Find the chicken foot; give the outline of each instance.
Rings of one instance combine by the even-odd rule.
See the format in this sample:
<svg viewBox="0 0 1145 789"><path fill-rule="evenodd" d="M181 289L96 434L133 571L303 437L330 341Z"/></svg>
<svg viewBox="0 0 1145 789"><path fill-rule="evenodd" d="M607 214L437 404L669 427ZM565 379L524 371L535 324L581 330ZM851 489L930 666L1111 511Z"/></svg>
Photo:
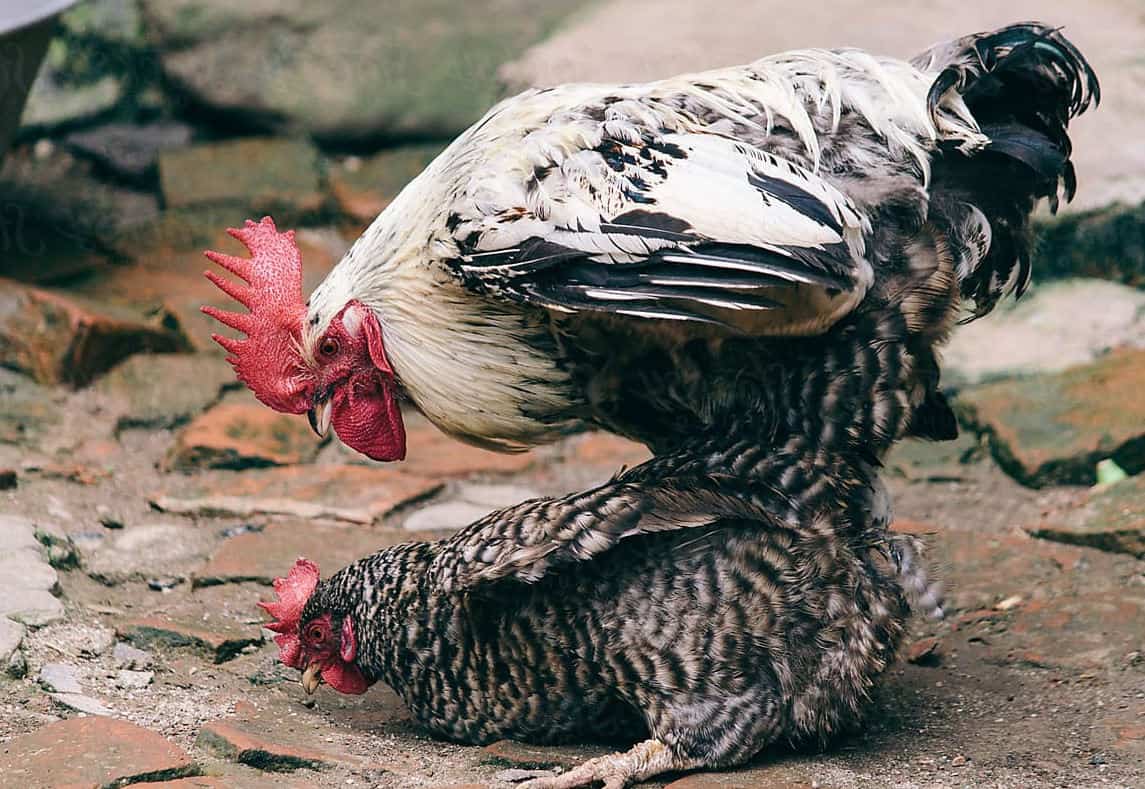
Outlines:
<svg viewBox="0 0 1145 789"><path fill-rule="evenodd" d="M658 739L650 739L639 743L627 751L591 759L566 773L557 776L532 779L520 785L520 789L577 789L603 782L603 789L622 789L665 772L687 770L700 766L700 762L680 755Z"/></svg>

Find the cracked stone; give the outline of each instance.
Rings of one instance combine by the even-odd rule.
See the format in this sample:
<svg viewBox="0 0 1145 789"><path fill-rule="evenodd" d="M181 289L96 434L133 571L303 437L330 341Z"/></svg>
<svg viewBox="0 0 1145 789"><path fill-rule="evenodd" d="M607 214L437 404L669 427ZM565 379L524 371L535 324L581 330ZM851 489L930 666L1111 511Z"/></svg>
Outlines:
<svg viewBox="0 0 1145 789"><path fill-rule="evenodd" d="M384 151L365 160L354 160L332 170L330 174L330 187L339 207L344 213L361 222L371 222L380 213L405 185L420 173L443 148L439 143L428 143L400 147Z"/></svg>
<svg viewBox="0 0 1145 789"><path fill-rule="evenodd" d="M50 723L33 732L10 739L0 751L0 775L13 786L115 786L146 781L157 781L187 776L197 772L195 764L185 751L158 734L131 723L108 717L82 717Z"/></svg>
<svg viewBox="0 0 1145 789"><path fill-rule="evenodd" d="M1145 347L1145 291L1098 279L1070 279L1038 284L1020 301L1009 300L998 306L988 320L976 321L957 327L943 351L943 382L950 384L968 384L1037 373L1050 373L1093 362L1114 347Z"/></svg>
<svg viewBox="0 0 1145 789"><path fill-rule="evenodd" d="M41 627L64 618L65 613L63 603L47 591L10 589L5 591L0 599L0 616L5 616L31 627Z"/></svg>

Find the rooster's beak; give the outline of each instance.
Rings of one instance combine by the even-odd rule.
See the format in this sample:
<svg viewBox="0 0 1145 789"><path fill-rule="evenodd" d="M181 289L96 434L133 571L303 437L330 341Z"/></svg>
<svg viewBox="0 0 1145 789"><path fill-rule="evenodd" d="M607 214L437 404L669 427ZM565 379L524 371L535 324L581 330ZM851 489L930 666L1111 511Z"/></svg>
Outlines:
<svg viewBox="0 0 1145 789"><path fill-rule="evenodd" d="M319 437L324 438L328 433L332 417L332 404L330 400L326 400L321 402L317 402L308 412L308 417L310 425L314 431Z"/></svg>
<svg viewBox="0 0 1145 789"><path fill-rule="evenodd" d="M321 666L317 663L311 663L304 672L301 679L301 683L308 696L314 694L322 682L321 673Z"/></svg>

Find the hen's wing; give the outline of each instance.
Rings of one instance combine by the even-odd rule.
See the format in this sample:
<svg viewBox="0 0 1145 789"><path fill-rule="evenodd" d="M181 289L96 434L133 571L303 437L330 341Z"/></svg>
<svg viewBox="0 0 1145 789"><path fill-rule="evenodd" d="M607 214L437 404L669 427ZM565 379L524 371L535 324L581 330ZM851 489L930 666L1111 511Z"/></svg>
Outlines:
<svg viewBox="0 0 1145 789"><path fill-rule="evenodd" d="M712 133L652 132L636 123L602 122L595 134L569 127L581 138L570 148L566 139L555 153L550 142L522 143L521 159L538 163L511 176L491 166L477 169L463 195L454 203L447 224L462 255L452 263L467 286L489 295L565 313L591 311L639 318L731 324L751 334L812 334L826 329L861 301L873 278L873 268L863 256L866 219L847 197L812 171L752 145ZM545 150L528 150L531 143Z"/></svg>
<svg viewBox="0 0 1145 789"><path fill-rule="evenodd" d="M769 516L723 489L736 481L712 475L690 479L662 479L652 488L619 478L594 489L555 499L534 499L494 513L470 525L445 542L430 571L445 592L457 592L508 578L533 584L561 565L591 560L624 539L643 534L707 526L725 518L764 518Z"/></svg>

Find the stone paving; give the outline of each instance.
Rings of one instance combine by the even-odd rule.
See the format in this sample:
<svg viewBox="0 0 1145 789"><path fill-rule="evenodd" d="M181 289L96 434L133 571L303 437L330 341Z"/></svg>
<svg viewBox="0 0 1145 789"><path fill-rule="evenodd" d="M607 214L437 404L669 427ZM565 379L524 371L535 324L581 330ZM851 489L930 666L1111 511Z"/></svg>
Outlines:
<svg viewBox="0 0 1145 789"><path fill-rule="evenodd" d="M435 126L418 127L427 142L352 155L299 138L243 137L150 117L27 138L0 172L0 529L0 787L84 786L500 788L527 774L564 769L614 746L600 743L554 748L507 742L472 748L433 740L417 730L394 693L379 685L363 697L302 693L296 673L280 666L257 604L300 554L318 561L325 573L398 541L436 539L500 506L592 485L649 456L641 446L602 434L583 434L526 454L498 455L458 444L409 412L409 458L402 464L370 464L335 441L317 441L302 419L273 414L237 385L197 307L222 298L202 276L204 248L241 251L222 230L266 209L299 230L308 290L320 280L369 221L443 144ZM984 2L939 2L917 9L840 0L770 13L771 3L604 0L573 15L548 39L521 55L540 33L518 18L503 79L641 78L733 61L793 45L853 43L904 54L933 39L1027 15L1067 24L1103 72L1109 97L1099 121L1085 121L1077 141L1085 209L1062 224L1044 225L1034 289L1023 302L955 332L943 375L964 428L958 441L903 444L886 462L900 530L924 536L950 592L945 621L915 624L905 652L876 694L866 721L819 753L774 748L740 771L669 777L651 785L685 789L767 787L1132 787L1145 785L1145 313L1144 211L1129 204L1145 196L1138 89L1140 16L1131 0L1023 2L1004 13ZM162 0L146 0L148 18L189 28L158 31L161 65L226 113L210 79L192 81L191 59L216 50L191 17L155 15ZM282 20L276 15L250 48L269 47ZM484 53L481 97L493 90ZM379 130L402 120L379 110ZM139 3L117 0L106 7L129 11ZM97 25L100 18L76 17L68 25ZM339 130L345 140L374 127ZM227 4L227 13L267 14ZM1047 272L1076 277L1045 283Z"/></svg>

